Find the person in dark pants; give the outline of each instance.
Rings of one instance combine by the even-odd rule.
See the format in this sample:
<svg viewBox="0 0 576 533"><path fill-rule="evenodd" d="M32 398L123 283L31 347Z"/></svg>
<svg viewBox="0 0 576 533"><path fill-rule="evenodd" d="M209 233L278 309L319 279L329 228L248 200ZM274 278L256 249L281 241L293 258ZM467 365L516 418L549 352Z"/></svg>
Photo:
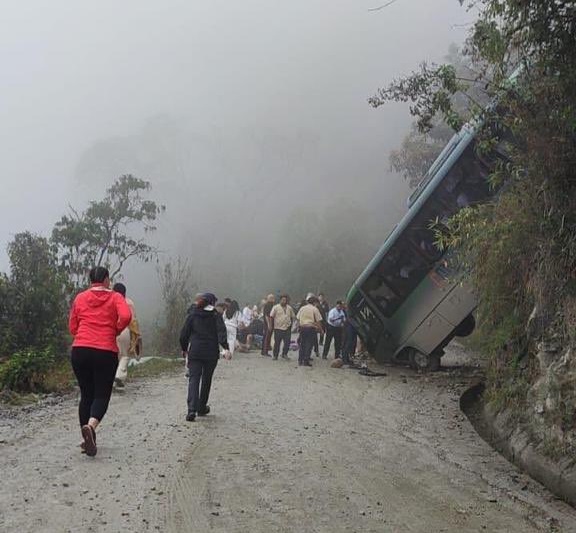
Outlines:
<svg viewBox="0 0 576 533"><path fill-rule="evenodd" d="M203 293L198 296L195 303L187 317L180 335L180 342L183 357L187 357L187 362L189 373L189 380L187 404L188 406L187 421L194 421L197 416L205 416L211 411L208 403L213 374L217 365L219 357L219 345L224 348L224 358L231 359L227 338L227 330L221 314L215 309L217 298L211 293Z"/></svg>
<svg viewBox="0 0 576 533"><path fill-rule="evenodd" d="M270 357L269 353L271 342L273 330L272 318L270 316L273 307L275 303L275 294L269 294L263 307L263 311L264 333L263 337L261 355Z"/></svg>
<svg viewBox="0 0 576 533"><path fill-rule="evenodd" d="M293 309L289 304L289 299L288 295L281 295L278 304L273 307L270 314L274 333L274 343L273 356L274 360L278 359L281 344L283 343L282 358L287 359L290 347L292 326L296 316Z"/></svg>
<svg viewBox="0 0 576 533"><path fill-rule="evenodd" d="M297 316L300 334L299 359L299 366L312 366L310 358L315 342L317 342L318 332L322 330L322 319L321 314L315 304L316 299L314 295L310 293L306 299L307 303L299 309Z"/></svg>
<svg viewBox="0 0 576 533"><path fill-rule="evenodd" d="M322 316L323 323L326 323L330 307L323 293L319 293L318 297L317 304ZM325 336L324 332L319 334L319 345L322 346L325 340ZM315 347L317 357L318 355L318 347Z"/></svg>
<svg viewBox="0 0 576 533"><path fill-rule="evenodd" d="M340 358L342 347L342 338L344 326L346 318L341 301L338 301L335 307L330 310L328 314L327 323L326 335L322 358L326 360L332 340L334 338L335 350L335 358Z"/></svg>
<svg viewBox="0 0 576 533"><path fill-rule="evenodd" d="M110 284L108 269L99 266L92 269L89 274L91 287L77 295L72 305L69 320L69 330L74 338L71 355L71 364L79 385L81 395L79 407L79 418L83 440L80 448L89 456L95 456L97 452L96 439L96 428L102 420L108 408L118 364L118 349L116 338L130 323L132 316L130 308L123 297L109 288Z"/></svg>
<svg viewBox="0 0 576 533"><path fill-rule="evenodd" d="M342 353L342 359L344 364L350 365L352 362L352 357L356 352L357 339L358 339L357 331L354 325L348 320L345 325L346 337Z"/></svg>

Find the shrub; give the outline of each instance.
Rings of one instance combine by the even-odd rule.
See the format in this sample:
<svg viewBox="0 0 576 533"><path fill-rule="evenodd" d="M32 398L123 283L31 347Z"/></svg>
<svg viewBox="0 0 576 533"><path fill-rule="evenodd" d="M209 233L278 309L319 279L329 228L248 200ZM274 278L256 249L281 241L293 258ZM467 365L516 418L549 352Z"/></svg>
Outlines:
<svg viewBox="0 0 576 533"><path fill-rule="evenodd" d="M48 349L41 350L25 349L14 353L7 362L3 363L0 367L0 387L20 392L47 392L46 383L48 376L56 366L56 358L52 350Z"/></svg>

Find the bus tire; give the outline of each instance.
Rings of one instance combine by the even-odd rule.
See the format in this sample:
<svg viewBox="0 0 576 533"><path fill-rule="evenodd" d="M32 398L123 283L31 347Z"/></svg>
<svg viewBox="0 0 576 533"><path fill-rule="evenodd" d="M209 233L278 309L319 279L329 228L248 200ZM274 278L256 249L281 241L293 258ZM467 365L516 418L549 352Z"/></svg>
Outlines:
<svg viewBox="0 0 576 533"><path fill-rule="evenodd" d="M466 337L472 334L475 328L475 318L471 313L456 327L455 332L455 336L462 337Z"/></svg>
<svg viewBox="0 0 576 533"><path fill-rule="evenodd" d="M417 371L422 372L434 372L439 370L440 366L441 355L437 353L427 354L414 349L410 351L409 359L410 367Z"/></svg>

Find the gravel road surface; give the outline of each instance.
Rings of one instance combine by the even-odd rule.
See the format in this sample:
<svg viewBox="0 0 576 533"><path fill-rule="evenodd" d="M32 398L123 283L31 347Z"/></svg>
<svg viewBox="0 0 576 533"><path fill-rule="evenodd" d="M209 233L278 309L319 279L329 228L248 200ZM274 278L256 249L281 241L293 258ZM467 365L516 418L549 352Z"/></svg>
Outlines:
<svg viewBox="0 0 576 533"><path fill-rule="evenodd" d="M516 469L480 439L459 409L459 394L474 380L475 369L457 365L430 376L421 376L402 368L372 368L388 373L385 377L363 377L353 370L333 369L318 360L312 369L297 367L294 361L274 361L255 354L239 355L231 362L222 361L217 368L209 416L189 424L185 420L186 381L182 373L130 382L123 393L115 393L107 416L98 434L99 454L93 459L80 454L75 397L49 402L31 408L0 411L0 532L192 532L457 532L478 531L501 532L576 531L576 512ZM462 353L452 353L452 361L463 362Z"/></svg>

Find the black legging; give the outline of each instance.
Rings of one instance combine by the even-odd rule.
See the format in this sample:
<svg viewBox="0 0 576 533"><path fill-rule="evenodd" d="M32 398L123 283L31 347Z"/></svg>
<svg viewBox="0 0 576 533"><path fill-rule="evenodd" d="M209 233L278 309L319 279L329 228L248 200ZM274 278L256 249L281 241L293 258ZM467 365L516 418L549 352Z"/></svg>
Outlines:
<svg viewBox="0 0 576 533"><path fill-rule="evenodd" d="M80 388L81 396L79 407L79 418L81 427L87 424L90 418L95 418L100 421L103 419L108 407L113 387L115 375L118 365L118 358L117 353L93 348L73 347L71 354L71 363Z"/></svg>
<svg viewBox="0 0 576 533"><path fill-rule="evenodd" d="M213 374L219 359L210 359L206 360L196 359L188 359L189 377L188 396L187 401L189 414L205 411L209 397Z"/></svg>

